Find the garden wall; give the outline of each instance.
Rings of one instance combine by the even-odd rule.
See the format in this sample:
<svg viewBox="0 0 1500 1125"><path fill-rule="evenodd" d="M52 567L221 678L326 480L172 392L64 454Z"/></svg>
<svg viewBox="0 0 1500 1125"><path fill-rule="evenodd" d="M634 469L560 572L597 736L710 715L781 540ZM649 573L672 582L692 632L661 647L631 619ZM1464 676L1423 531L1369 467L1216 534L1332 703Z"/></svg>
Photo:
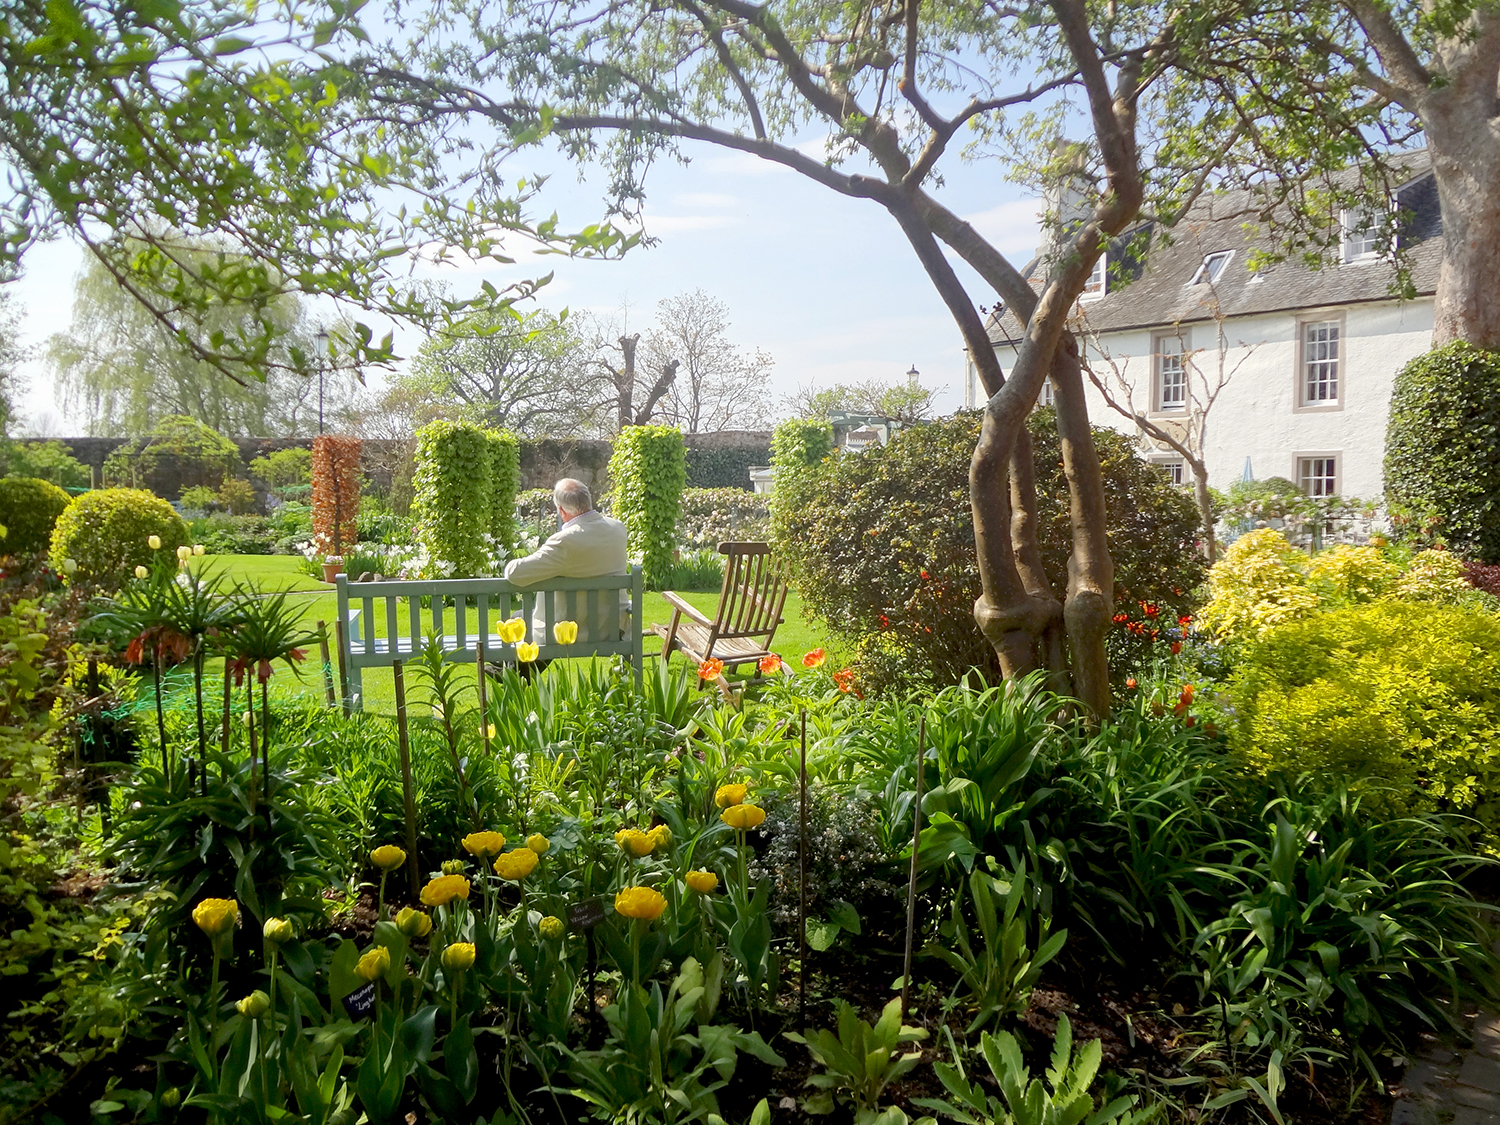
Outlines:
<svg viewBox="0 0 1500 1125"><path fill-rule="evenodd" d="M723 433L686 435L688 482L689 488L750 488L749 466L769 464L769 433L760 431L728 431ZM600 493L607 484L607 467L613 448L611 441L596 439L541 439L521 441L521 489L548 488L563 475L578 478ZM366 439L363 444L363 468L378 490L388 489L401 442L394 439ZM74 437L59 439L81 463L91 467L98 481L107 456L130 439L123 438ZM241 438L229 438L238 448L244 466L257 457L292 447L310 448L312 438ZM177 496L185 483L168 463L149 481L139 482L160 495Z"/></svg>

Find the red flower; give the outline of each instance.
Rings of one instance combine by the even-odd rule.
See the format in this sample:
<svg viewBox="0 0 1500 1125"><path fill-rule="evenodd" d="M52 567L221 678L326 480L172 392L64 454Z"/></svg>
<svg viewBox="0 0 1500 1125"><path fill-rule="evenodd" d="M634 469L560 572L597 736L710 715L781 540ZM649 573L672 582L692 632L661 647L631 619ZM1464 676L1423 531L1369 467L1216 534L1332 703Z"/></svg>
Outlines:
<svg viewBox="0 0 1500 1125"><path fill-rule="evenodd" d="M717 658L710 657L699 664L698 675L701 681L715 681L721 677L725 663Z"/></svg>
<svg viewBox="0 0 1500 1125"><path fill-rule="evenodd" d="M782 658L778 655L774 653L760 659L757 664L757 668L761 675L771 675L779 671L782 666Z"/></svg>
<svg viewBox="0 0 1500 1125"><path fill-rule="evenodd" d="M1142 603L1142 609L1146 616L1153 619L1157 617L1160 611L1156 605L1152 604Z"/></svg>
<svg viewBox="0 0 1500 1125"><path fill-rule="evenodd" d="M1175 641L1170 645L1170 650L1173 655L1177 655L1181 652L1182 646L1180 642Z"/></svg>
<svg viewBox="0 0 1500 1125"><path fill-rule="evenodd" d="M886 614L879 615L880 627L883 631L890 627L889 617Z"/></svg>
<svg viewBox="0 0 1500 1125"><path fill-rule="evenodd" d="M825 662L826 658L825 650L822 648L817 648L805 654L802 659L802 663L805 668L813 669L819 667Z"/></svg>
<svg viewBox="0 0 1500 1125"><path fill-rule="evenodd" d="M1190 715L1184 719L1185 726L1190 728L1194 726L1196 719Z"/></svg>
<svg viewBox="0 0 1500 1125"><path fill-rule="evenodd" d="M846 667L840 671L833 674L832 679L840 691L847 694L852 689L854 675L851 669Z"/></svg>
<svg viewBox="0 0 1500 1125"><path fill-rule="evenodd" d="M922 569L920 572L920 577L925 580L929 578L928 570Z"/></svg>
<svg viewBox="0 0 1500 1125"><path fill-rule="evenodd" d="M1113 616L1112 621L1117 624L1126 623L1129 619L1128 614L1121 612L1123 613L1118 613Z"/></svg>
<svg viewBox="0 0 1500 1125"><path fill-rule="evenodd" d="M1191 615L1184 615L1179 617L1178 623L1181 627L1186 628L1190 626L1192 621Z"/></svg>
<svg viewBox="0 0 1500 1125"><path fill-rule="evenodd" d="M1133 676L1126 679L1126 685L1127 689L1134 690L1137 686L1137 681Z"/></svg>

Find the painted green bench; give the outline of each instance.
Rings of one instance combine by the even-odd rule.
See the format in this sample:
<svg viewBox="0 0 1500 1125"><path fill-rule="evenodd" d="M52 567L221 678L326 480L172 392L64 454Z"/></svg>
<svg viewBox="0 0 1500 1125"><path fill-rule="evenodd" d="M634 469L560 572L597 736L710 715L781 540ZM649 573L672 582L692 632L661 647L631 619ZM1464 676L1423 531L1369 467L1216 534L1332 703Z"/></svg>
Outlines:
<svg viewBox="0 0 1500 1125"><path fill-rule="evenodd" d="M626 575L579 579L558 577L525 588L498 577L443 580L390 580L357 582L341 574L336 577L339 653L346 708L361 709L363 671L410 660L422 652L429 636L436 636L449 662L476 661L482 644L486 663L516 664L516 647L500 639L499 624L519 615L528 623L526 640L539 646L538 659L625 655L632 663L638 683L643 668L642 623L643 578L640 566L634 565ZM554 641L553 625L568 620L579 624L578 642L564 646ZM533 637L531 625L538 598L544 596L545 635ZM621 631L619 592L628 592L629 627ZM469 628L469 611L477 611L477 628Z"/></svg>

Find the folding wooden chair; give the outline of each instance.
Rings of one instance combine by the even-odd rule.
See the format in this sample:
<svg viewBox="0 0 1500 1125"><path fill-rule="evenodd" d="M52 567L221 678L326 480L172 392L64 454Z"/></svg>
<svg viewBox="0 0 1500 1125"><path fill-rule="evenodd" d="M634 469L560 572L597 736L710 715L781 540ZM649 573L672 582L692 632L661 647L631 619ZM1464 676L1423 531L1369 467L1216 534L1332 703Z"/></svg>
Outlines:
<svg viewBox="0 0 1500 1125"><path fill-rule="evenodd" d="M669 625L652 624L651 631L663 638L661 657L667 660L675 648L698 664L712 657L722 661L728 670L773 654L770 649L777 628L782 622L782 611L788 588L785 564L772 556L770 545L763 542L721 542L717 550L726 557L724 579L715 616L711 620L671 590L663 594L675 609Z"/></svg>

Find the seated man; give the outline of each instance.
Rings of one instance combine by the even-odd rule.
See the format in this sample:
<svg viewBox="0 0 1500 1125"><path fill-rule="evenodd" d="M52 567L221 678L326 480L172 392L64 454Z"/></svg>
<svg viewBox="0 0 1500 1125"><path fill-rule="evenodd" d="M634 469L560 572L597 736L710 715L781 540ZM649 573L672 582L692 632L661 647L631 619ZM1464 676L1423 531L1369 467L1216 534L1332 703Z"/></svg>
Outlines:
<svg viewBox="0 0 1500 1125"><path fill-rule="evenodd" d="M554 578L583 578L628 574L627 531L623 523L594 511L590 489L577 479L563 478L554 486L554 503L562 526L532 554L506 563L503 578L523 587ZM572 595L575 610L570 614L568 593L551 594L553 605L552 622L573 619L579 624L578 640L617 640L629 626L629 592L621 589L616 613L599 604L609 592L578 592ZM552 639L547 633L544 598L537 599L528 637L533 643L549 643Z"/></svg>

